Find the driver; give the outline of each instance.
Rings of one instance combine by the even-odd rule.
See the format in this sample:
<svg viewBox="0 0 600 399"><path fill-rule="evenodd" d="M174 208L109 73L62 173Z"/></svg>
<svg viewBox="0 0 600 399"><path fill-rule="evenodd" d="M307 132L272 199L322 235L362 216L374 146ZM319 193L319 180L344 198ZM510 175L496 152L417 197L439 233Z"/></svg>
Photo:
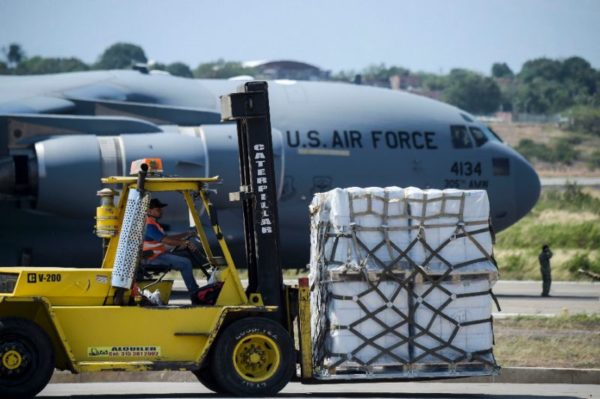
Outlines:
<svg viewBox="0 0 600 399"><path fill-rule="evenodd" d="M158 221L163 215L163 208L168 205L156 198L152 198L150 202L146 220L146 227L143 246L143 251L152 252L152 255L144 262L149 265L160 266L164 266L165 270L172 268L180 272L188 291L191 295L193 302L195 293L199 287L193 275L192 263L190 259L182 256L179 256L169 252L169 248L189 249L191 251L198 251L197 247L187 239L190 237L188 232L170 235L167 235Z"/></svg>

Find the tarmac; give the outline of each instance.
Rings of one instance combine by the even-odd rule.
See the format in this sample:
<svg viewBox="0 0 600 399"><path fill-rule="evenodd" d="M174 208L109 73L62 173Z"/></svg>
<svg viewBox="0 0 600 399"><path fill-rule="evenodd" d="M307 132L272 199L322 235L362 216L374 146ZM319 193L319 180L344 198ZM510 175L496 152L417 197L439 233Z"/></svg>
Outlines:
<svg viewBox="0 0 600 399"><path fill-rule="evenodd" d="M551 287L550 296L545 298L541 297L541 281L508 281L500 280L494 286L493 291L498 298L502 310L493 312L494 317L507 317L521 315L554 316L564 314L577 314L581 313L600 314L600 282L553 282Z"/></svg>
<svg viewBox="0 0 600 399"><path fill-rule="evenodd" d="M534 315L551 317L563 314L589 313L600 314L600 282L556 282L552 284L551 298L540 298L541 281L499 281L493 289L499 300L502 312L494 312L494 317L507 317L519 315ZM486 386L482 392L488 392L491 387L520 384L556 384L593 387L594 396L587 395L582 397L600 397L600 369L573 369L512 367L502 369L499 376L457 379L453 382L418 384L416 392L422 392L423 387L437 386L445 389L439 392L453 393L454 388L447 388L457 383L467 384L479 393L474 387ZM77 392L78 398L90 389L94 389L115 383L124 383L123 389L127 390L127 382L143 382L142 386L159 381L165 384L183 383L183 387L176 385L171 385L177 392L182 389L186 392L197 393L198 383L191 372L113 372L73 374L57 371L43 394L49 397L61 397L67 391ZM176 301L185 301L186 294L182 281L175 281L175 293ZM399 391L395 387L393 392L405 392L404 387L409 387L406 392L410 395L412 384L418 383L398 383L404 388ZM329 386L338 387L345 384L319 385L317 392L322 392L321 387ZM351 384L352 387L372 384ZM294 392L310 392L310 390L293 391ZM353 392L344 390L330 392ZM581 397L568 395L564 397ZM583 392L589 392L586 387ZM287 283L294 283L291 279ZM300 387L307 386L295 384Z"/></svg>
<svg viewBox="0 0 600 399"><path fill-rule="evenodd" d="M405 398L430 398L434 399L449 398L521 399L560 398L568 399L579 398L600 398L600 386L585 384L506 384L474 383L468 384L437 382L416 382L304 385L293 381L281 391L278 397L293 398ZM38 397L42 398L85 399L122 399L205 398L217 396L199 383L179 383L151 382L141 383L129 382L125 383L50 384Z"/></svg>
<svg viewBox="0 0 600 399"><path fill-rule="evenodd" d="M499 300L501 311L493 307L493 317L511 317L519 315L554 316L564 314L576 314L581 313L600 314L600 282L552 282L550 297L541 298L542 281L523 281L501 280L493 286L493 291ZM188 301L183 280L176 280L174 286L176 302L181 301ZM285 283L289 285L297 284L297 279L286 279Z"/></svg>
<svg viewBox="0 0 600 399"><path fill-rule="evenodd" d="M499 376L460 378L453 381L463 383L472 383L503 384L507 383L522 384L593 384L600 385L600 369L576 369L554 368L520 367L512 367L508 368L502 368ZM69 372L55 371L50 384L67 383L121 382L197 382L196 378L191 372L185 371L128 372L118 372L84 373L76 375ZM447 383L453 383L449 379Z"/></svg>

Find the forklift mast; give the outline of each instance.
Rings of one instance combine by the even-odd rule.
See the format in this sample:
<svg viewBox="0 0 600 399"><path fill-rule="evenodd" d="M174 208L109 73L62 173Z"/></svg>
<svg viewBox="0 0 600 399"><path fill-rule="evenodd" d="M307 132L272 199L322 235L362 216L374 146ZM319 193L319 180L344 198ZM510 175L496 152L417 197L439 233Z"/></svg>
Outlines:
<svg viewBox="0 0 600 399"><path fill-rule="evenodd" d="M285 321L283 308L284 302L284 291L281 260L277 198L268 93L267 82L248 82L238 88L238 92L221 97L221 112L223 121L236 121L238 138L241 183L240 192L230 194L230 201L242 200L246 256L249 283L247 293L261 293L264 304L280 307L276 316L281 322Z"/></svg>

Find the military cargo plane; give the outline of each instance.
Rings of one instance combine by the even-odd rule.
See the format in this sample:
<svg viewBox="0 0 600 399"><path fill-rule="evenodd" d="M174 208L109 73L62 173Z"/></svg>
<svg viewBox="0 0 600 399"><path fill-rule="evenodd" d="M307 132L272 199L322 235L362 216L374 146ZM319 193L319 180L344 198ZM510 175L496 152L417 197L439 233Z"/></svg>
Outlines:
<svg viewBox="0 0 600 399"><path fill-rule="evenodd" d="M241 81L176 78L168 75L118 70L21 77L0 77L0 208L3 212L0 246L0 264L75 266L97 266L101 258L101 242L92 234L101 176L125 175L132 160L148 157L162 157L166 174L181 176L220 176L223 183L215 186L212 200L219 212L220 223L233 249L244 250L240 204L228 202L228 193L240 190L236 125L220 123L219 96L234 91ZM344 83L281 80L269 82L274 148L276 162L283 259L288 268L306 265L309 252L309 204L314 193L337 187L360 186L415 186L427 188L487 189L491 203L491 218L496 231L505 229L523 217L534 205L540 193L540 181L530 164L486 126L466 112L447 104L404 92ZM167 197L160 200L171 204L166 210L165 222L175 231L189 227L187 212Z"/></svg>

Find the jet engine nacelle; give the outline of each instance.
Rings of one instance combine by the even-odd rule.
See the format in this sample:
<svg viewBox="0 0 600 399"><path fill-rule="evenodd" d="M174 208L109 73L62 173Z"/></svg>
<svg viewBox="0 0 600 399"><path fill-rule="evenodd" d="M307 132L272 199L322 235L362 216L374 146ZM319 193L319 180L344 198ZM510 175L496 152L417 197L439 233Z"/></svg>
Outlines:
<svg viewBox="0 0 600 399"><path fill-rule="evenodd" d="M132 161L142 158L157 157L162 159L165 175L196 177L220 176L221 182L214 189L211 199L219 210L240 207L229 202L228 194L239 190L239 163L236 126L232 124L220 125L206 125L199 127L165 127L165 133L145 134L124 134L113 136L78 135L60 136L35 143L33 157L36 161L29 168L35 168L33 175L37 176L34 189L36 210L70 218L91 218L98 201L96 193L101 187L99 178L108 176L127 175ZM160 200L170 204L165 221L180 228L185 226L188 221L184 204L173 197L177 194L166 195ZM273 141L278 187L281 194L284 163L282 135L278 130L273 130Z"/></svg>
<svg viewBox="0 0 600 399"><path fill-rule="evenodd" d="M35 143L35 156L37 160L37 198L35 206L37 210L74 218L90 218L98 201L95 192L101 188L100 178L113 175L128 175L131 161L147 157L159 157L163 159L164 167L171 175L207 177L206 151L205 142L196 138L164 133L146 135L125 134L117 136L103 136L81 135L57 137ZM152 140L148 141L150 135Z"/></svg>

